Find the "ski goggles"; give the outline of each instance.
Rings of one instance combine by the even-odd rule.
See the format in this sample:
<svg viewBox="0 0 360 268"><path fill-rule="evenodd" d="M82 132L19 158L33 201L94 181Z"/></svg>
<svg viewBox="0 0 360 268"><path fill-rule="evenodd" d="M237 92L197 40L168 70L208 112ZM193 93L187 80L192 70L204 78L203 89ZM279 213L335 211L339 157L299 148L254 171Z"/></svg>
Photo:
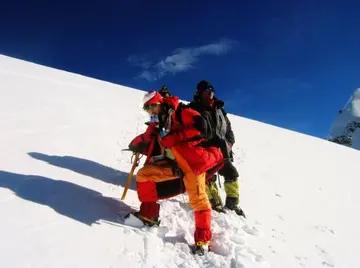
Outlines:
<svg viewBox="0 0 360 268"><path fill-rule="evenodd" d="M150 111L154 109L160 105L160 103L156 103L154 104L148 104L143 106L143 109L146 111Z"/></svg>

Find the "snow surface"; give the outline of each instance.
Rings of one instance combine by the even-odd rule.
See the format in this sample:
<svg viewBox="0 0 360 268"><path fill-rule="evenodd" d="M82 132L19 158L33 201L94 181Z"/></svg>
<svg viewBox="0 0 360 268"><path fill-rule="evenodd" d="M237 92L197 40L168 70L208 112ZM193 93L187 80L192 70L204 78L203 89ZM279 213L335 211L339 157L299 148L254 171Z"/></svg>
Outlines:
<svg viewBox="0 0 360 268"><path fill-rule="evenodd" d="M333 139L345 134L346 132L346 128L349 122L356 121L360 123L360 87L354 91L354 92L344 107L336 118L331 126L329 133L329 139ZM355 149L360 150L360 128L358 127L352 135L352 142L351 147Z"/></svg>
<svg viewBox="0 0 360 268"><path fill-rule="evenodd" d="M124 226L117 221L117 213L137 209L139 205L134 183L123 203L120 198L130 167L130 153L122 151L133 137L144 130L147 117L140 108L144 92L137 90L49 68L0 55L0 216L0 267L238 267L336 267L345 268L360 267L360 217L359 172L360 152L334 143L244 118L230 115L236 137L235 152L235 163L239 170L241 187L241 204L249 218L243 219L232 213L228 215L213 213L212 220L214 236L212 243L213 251L205 256L192 256L187 244L193 242L193 217L185 194L161 203L161 224L160 228L142 229Z"/></svg>

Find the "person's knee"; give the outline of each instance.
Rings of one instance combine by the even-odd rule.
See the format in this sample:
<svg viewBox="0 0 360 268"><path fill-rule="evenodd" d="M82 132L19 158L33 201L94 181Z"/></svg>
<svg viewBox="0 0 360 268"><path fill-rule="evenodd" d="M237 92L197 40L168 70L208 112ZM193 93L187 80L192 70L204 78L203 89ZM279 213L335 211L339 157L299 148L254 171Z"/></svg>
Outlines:
<svg viewBox="0 0 360 268"><path fill-rule="evenodd" d="M136 182L145 182L149 180L149 176L148 175L147 168L145 167L141 167L143 168L140 168L136 174Z"/></svg>
<svg viewBox="0 0 360 268"><path fill-rule="evenodd" d="M205 210L211 208L211 207L210 203L206 194L206 192L205 192L201 194L200 195L196 193L193 194L189 193L189 201L190 205L194 211L198 211Z"/></svg>
<svg viewBox="0 0 360 268"><path fill-rule="evenodd" d="M154 182L152 181L147 181L145 182L137 182L137 191L138 197L141 202L154 202L158 200L158 196L156 186Z"/></svg>
<svg viewBox="0 0 360 268"><path fill-rule="evenodd" d="M163 165L146 165L141 168L138 171L136 175L136 181L139 182L144 182L149 181L160 182L168 180L172 180L178 178L173 172L172 168L171 166Z"/></svg>

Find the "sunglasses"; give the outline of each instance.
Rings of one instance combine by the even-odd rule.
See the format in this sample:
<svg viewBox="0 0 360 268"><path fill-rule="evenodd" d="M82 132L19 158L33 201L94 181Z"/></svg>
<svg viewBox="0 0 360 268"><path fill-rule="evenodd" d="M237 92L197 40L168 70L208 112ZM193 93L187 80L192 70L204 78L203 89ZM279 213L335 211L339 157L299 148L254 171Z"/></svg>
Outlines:
<svg viewBox="0 0 360 268"><path fill-rule="evenodd" d="M208 87L203 91L210 93L211 92L215 93L215 91L213 87Z"/></svg>
<svg viewBox="0 0 360 268"><path fill-rule="evenodd" d="M149 105L144 105L143 108L145 111L149 111L154 109L160 105L158 104L147 104Z"/></svg>

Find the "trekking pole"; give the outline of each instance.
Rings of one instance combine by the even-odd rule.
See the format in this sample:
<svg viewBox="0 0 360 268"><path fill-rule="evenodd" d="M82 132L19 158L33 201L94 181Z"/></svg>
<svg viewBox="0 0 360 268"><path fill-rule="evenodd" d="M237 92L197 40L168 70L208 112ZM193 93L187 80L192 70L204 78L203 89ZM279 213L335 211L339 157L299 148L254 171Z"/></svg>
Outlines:
<svg viewBox="0 0 360 268"><path fill-rule="evenodd" d="M136 153L134 152L131 158L131 162L133 162L132 168L131 169L126 182L121 199L122 200L124 200L126 195L127 191L129 188L130 187L133 176L133 174L136 168L139 164L140 160L140 153L136 152ZM133 161L134 155L135 157L134 161Z"/></svg>

